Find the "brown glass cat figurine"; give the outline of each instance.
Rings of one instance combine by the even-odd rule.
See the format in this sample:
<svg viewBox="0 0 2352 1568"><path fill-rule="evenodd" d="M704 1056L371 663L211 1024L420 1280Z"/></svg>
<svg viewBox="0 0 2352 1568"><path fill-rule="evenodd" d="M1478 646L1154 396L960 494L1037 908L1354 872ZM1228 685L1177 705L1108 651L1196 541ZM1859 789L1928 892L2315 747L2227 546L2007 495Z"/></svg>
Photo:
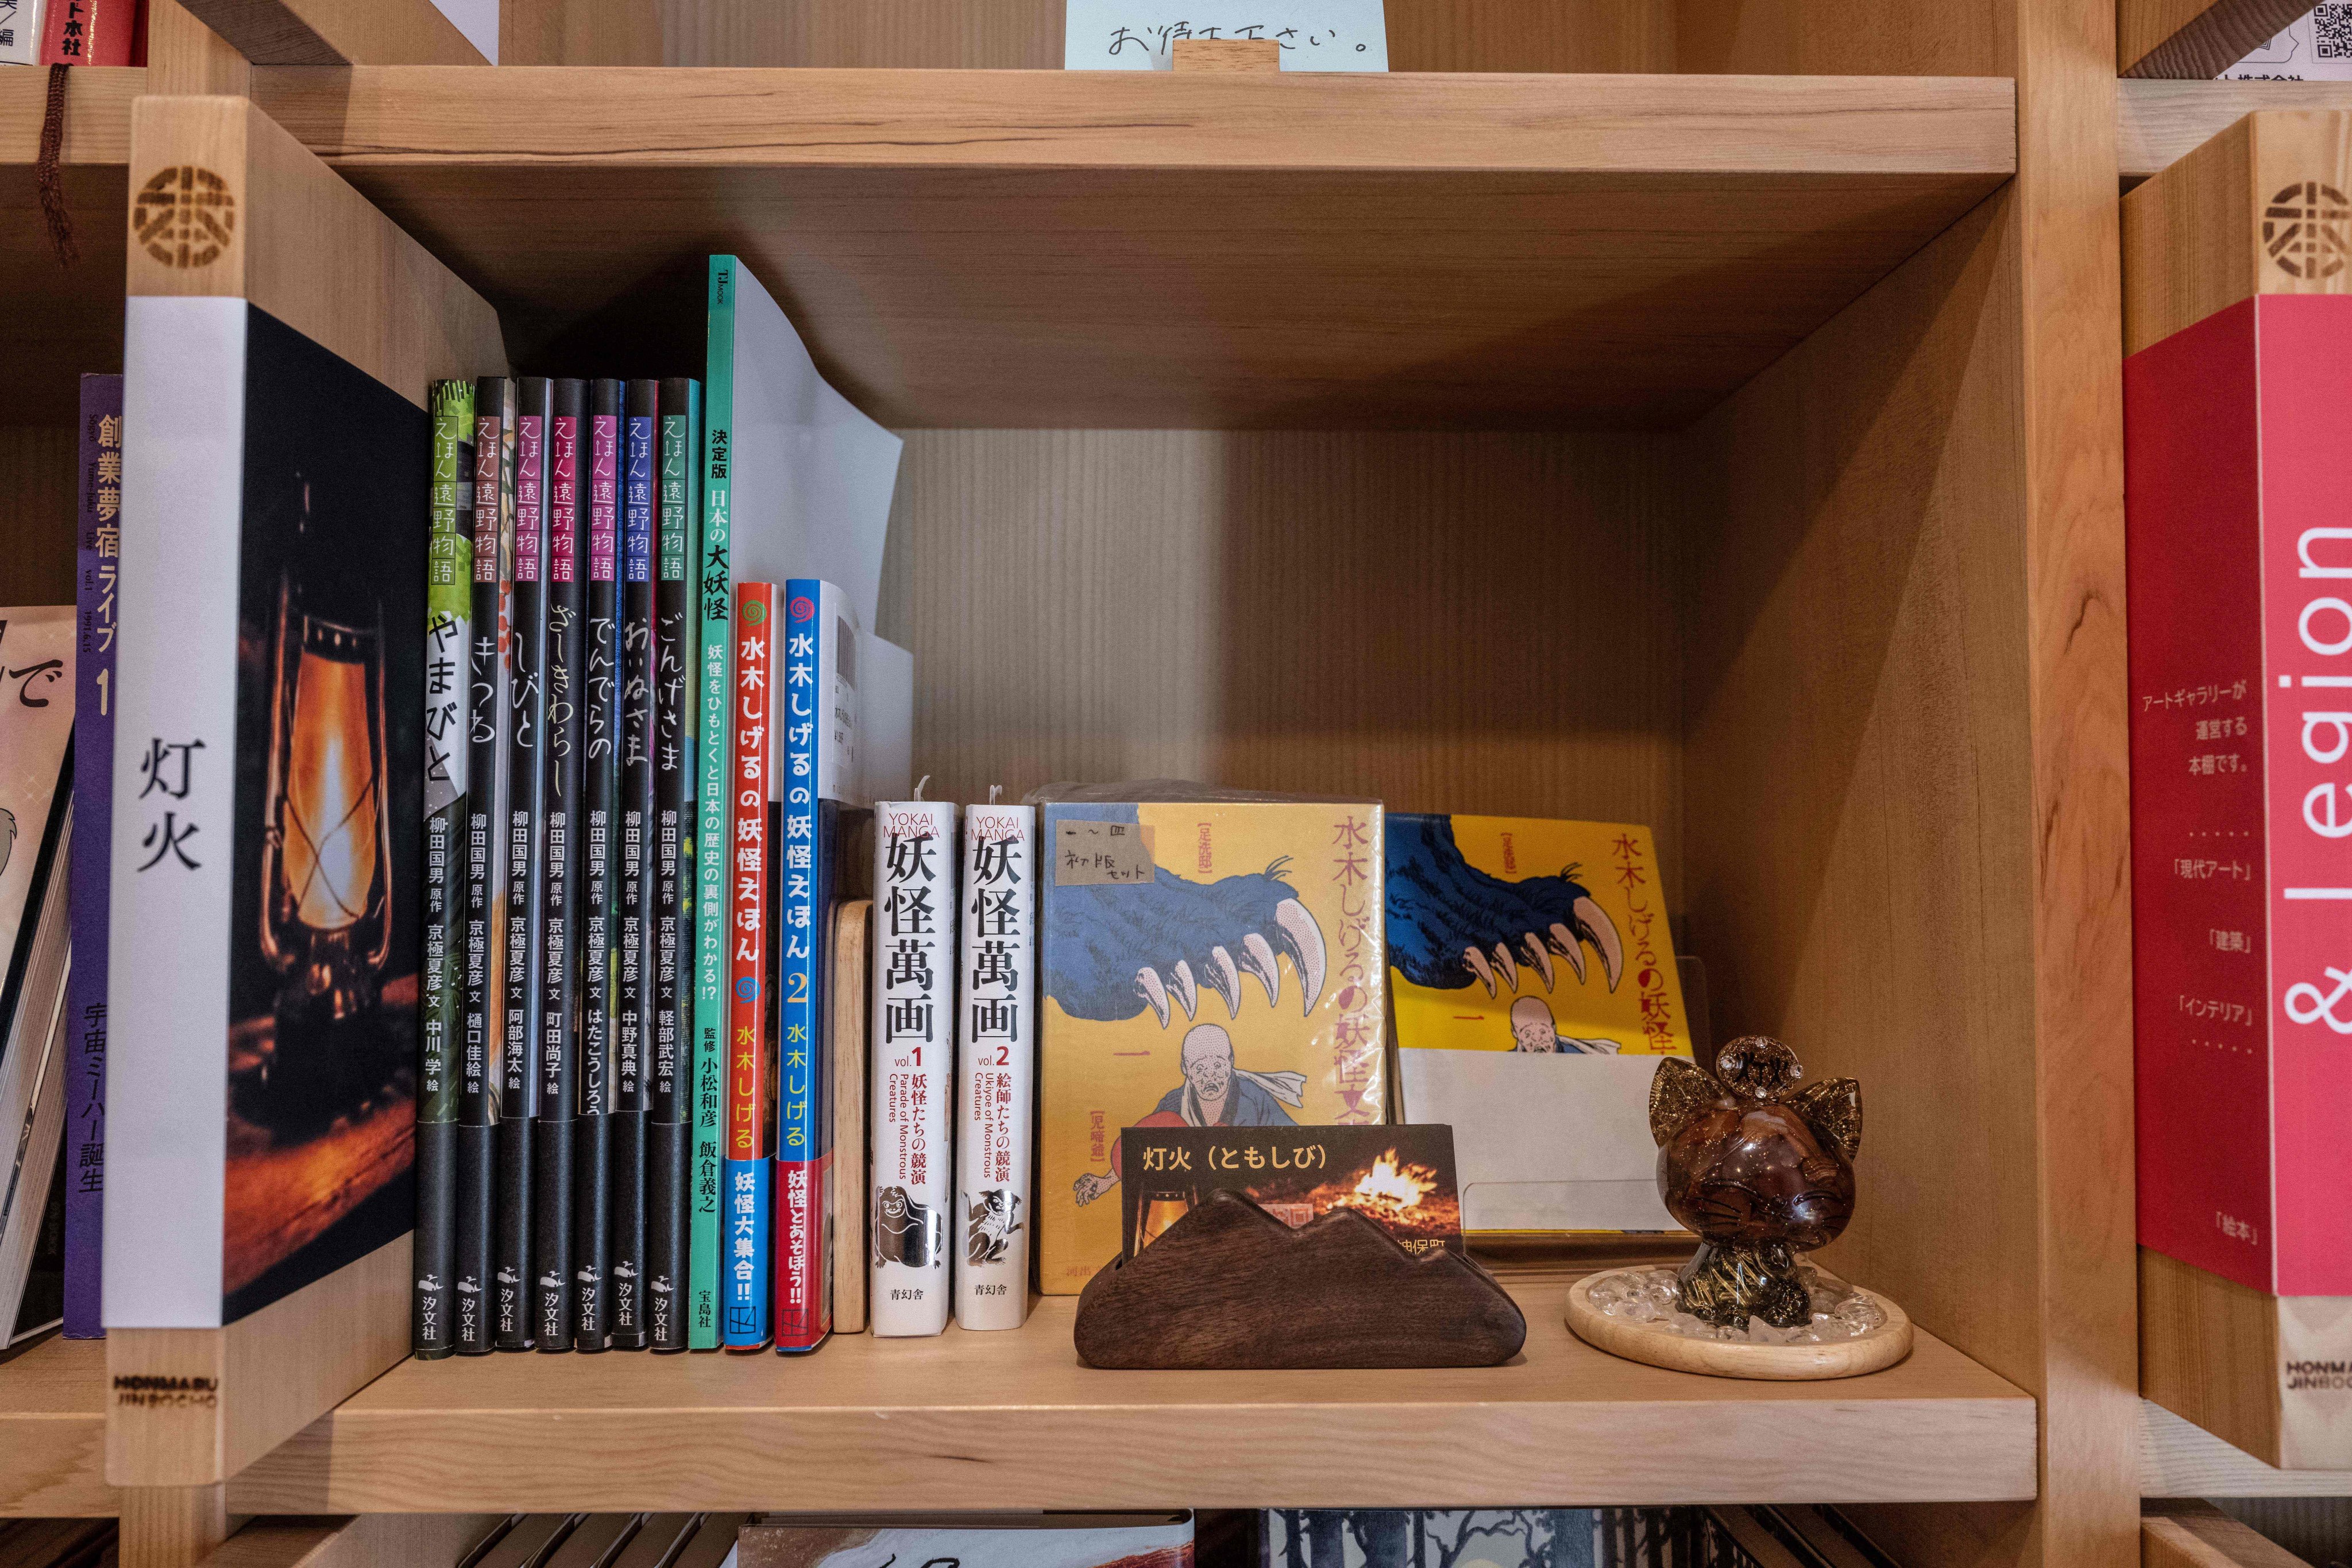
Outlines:
<svg viewBox="0 0 2352 1568"><path fill-rule="evenodd" d="M1702 1245L1678 1275L1681 1309L1708 1322L1744 1330L1752 1315L1778 1327L1799 1328L1810 1321L1810 1302L1791 1251L1816 1249L1840 1236L1853 1212L1854 1182L1851 1161L1858 1149L1862 1121L1859 1085L1850 1079L1827 1079L1790 1091L1804 1069L1790 1047L1765 1036L1737 1038L1719 1051L1713 1074L1685 1058L1666 1058L1653 1079L1649 1110L1651 1129L1659 1149L1658 1190L1674 1218L1701 1237Z"/></svg>

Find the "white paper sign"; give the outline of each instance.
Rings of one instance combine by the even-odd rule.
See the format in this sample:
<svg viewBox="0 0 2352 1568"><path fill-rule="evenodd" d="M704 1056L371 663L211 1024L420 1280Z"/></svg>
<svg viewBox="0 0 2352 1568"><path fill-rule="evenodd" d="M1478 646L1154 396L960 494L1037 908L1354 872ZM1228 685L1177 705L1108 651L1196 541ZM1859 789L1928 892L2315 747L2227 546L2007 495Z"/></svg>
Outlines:
<svg viewBox="0 0 2352 1568"><path fill-rule="evenodd" d="M2221 74L2221 79L2256 80L2352 80L2352 0L2326 0Z"/></svg>
<svg viewBox="0 0 2352 1568"><path fill-rule="evenodd" d="M1171 44L1183 38L1262 38L1280 44L1283 70L1385 72L1389 68L1383 0L1269 0L1263 4L1214 0L1188 5L1176 0L1066 0L1065 69L1171 69Z"/></svg>

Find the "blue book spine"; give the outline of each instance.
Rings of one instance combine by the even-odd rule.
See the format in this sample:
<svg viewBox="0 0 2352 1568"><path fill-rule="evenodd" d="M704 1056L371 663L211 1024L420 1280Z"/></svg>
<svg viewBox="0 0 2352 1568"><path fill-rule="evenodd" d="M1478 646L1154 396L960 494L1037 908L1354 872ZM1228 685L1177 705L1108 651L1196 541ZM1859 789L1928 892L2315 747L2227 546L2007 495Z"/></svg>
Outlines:
<svg viewBox="0 0 2352 1568"><path fill-rule="evenodd" d="M123 381L119 374L86 374L80 381L74 791L78 821L70 849L71 965L68 983L65 1336L102 1339L100 1306L104 1159L104 1097L111 784L115 720L116 618L122 457Z"/></svg>
<svg viewBox="0 0 2352 1568"><path fill-rule="evenodd" d="M830 685L823 665L827 584L811 578L785 583L780 754L782 767L777 879L778 959L775 994L778 1125L774 1185L774 1337L779 1352L804 1352L819 1345L830 1331L830 1131L822 1044L824 935L830 871L819 783L819 756Z"/></svg>

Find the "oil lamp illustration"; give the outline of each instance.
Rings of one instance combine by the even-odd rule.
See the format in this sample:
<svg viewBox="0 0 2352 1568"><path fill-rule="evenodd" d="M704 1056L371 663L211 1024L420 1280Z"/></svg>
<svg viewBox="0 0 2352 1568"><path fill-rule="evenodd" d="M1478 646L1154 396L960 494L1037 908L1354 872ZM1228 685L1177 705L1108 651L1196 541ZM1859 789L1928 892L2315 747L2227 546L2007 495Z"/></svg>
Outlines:
<svg viewBox="0 0 2352 1568"><path fill-rule="evenodd" d="M379 1010L381 974L392 949L391 844L386 798L384 653L381 606L371 598L355 606L316 590L320 563L309 550L311 491L304 484L301 535L280 575L268 666L269 731L261 856L260 950L282 981L273 1006L274 1041L257 1084L264 1120L279 1132L319 1128L362 1102L383 1084L391 1066Z"/></svg>

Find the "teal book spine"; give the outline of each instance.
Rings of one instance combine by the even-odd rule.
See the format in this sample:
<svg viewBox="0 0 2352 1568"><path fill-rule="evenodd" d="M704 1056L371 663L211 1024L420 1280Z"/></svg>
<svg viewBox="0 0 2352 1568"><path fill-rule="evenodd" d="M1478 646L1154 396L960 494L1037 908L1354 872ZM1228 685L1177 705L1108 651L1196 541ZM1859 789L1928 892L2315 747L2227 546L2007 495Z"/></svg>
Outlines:
<svg viewBox="0 0 2352 1568"><path fill-rule="evenodd" d="M700 708L695 731L699 753L696 799L692 1027L693 1058L691 1207L688 1329L690 1349L715 1348L720 1344L722 1135L726 1100L730 899L729 852L732 821L732 674L730 454L731 444L735 258L718 255L710 258L705 383L701 389L699 536L695 548L695 578L699 605Z"/></svg>

